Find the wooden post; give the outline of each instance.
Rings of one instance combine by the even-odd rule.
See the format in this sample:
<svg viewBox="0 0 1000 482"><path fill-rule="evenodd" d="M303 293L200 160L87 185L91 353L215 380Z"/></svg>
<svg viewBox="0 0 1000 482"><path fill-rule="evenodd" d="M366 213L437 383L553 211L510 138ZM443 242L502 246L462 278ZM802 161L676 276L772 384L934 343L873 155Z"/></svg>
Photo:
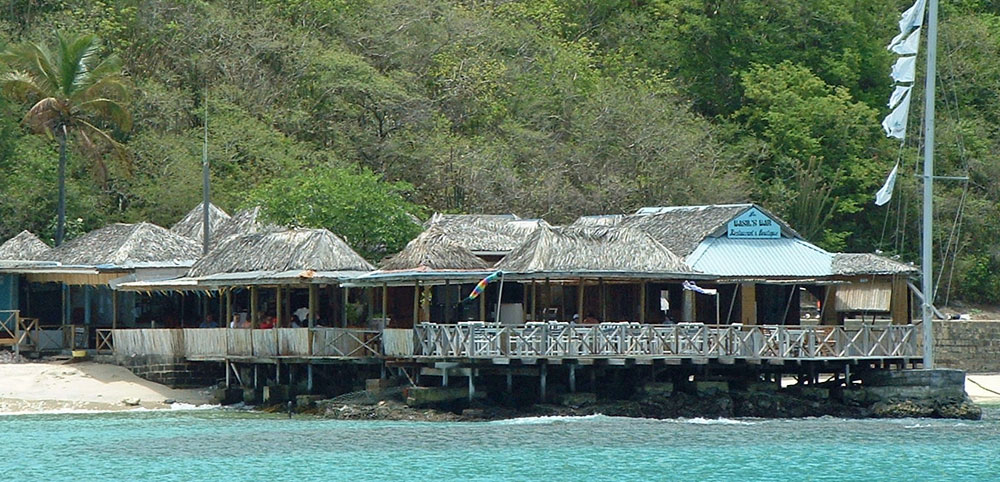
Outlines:
<svg viewBox="0 0 1000 482"><path fill-rule="evenodd" d="M283 290L284 295L283 302L284 308L283 312L284 320L282 326L285 327L290 327L291 317L292 313L291 298L292 287L290 286Z"/></svg>
<svg viewBox="0 0 1000 482"><path fill-rule="evenodd" d="M640 306L639 317L639 322L643 324L646 323L647 293L647 283L645 279L640 282L640 291L639 302Z"/></svg>
<svg viewBox="0 0 1000 482"><path fill-rule="evenodd" d="M572 363L569 367L569 388L571 393L576 393L576 365Z"/></svg>
<svg viewBox="0 0 1000 482"><path fill-rule="evenodd" d="M233 317L232 294L232 288L230 288L225 290L225 319L221 320L220 327L229 327Z"/></svg>
<svg viewBox="0 0 1000 482"><path fill-rule="evenodd" d="M836 286L831 285L826 287L823 300L821 306L821 311L820 316L822 325L839 325L839 317L836 308L835 296Z"/></svg>
<svg viewBox="0 0 1000 482"><path fill-rule="evenodd" d="M582 322L585 316L583 312L584 308L585 281L582 277L579 280L578 288L577 305L577 315L579 315L579 319L578 322ZM570 316L568 319L572 319Z"/></svg>
<svg viewBox="0 0 1000 482"><path fill-rule="evenodd" d="M387 324L389 318L387 310L388 310L388 297L387 293L388 287L387 283L383 283L382 290L382 298L381 302L382 308L382 315Z"/></svg>
<svg viewBox="0 0 1000 482"><path fill-rule="evenodd" d="M347 327L348 319L347 314L349 298L349 288L345 287L342 287L342 292L341 315L342 319L341 322L341 326L345 328Z"/></svg>
<svg viewBox="0 0 1000 482"><path fill-rule="evenodd" d="M528 318L531 320L538 320L537 301L537 290L536 281L532 278L531 285L531 316Z"/></svg>
<svg viewBox="0 0 1000 482"><path fill-rule="evenodd" d="M682 293L682 314L681 321L686 322L693 322L697 321L695 291L685 290Z"/></svg>
<svg viewBox="0 0 1000 482"><path fill-rule="evenodd" d="M451 320L451 294L450 281L445 279L444 292L444 324L450 324Z"/></svg>
<svg viewBox="0 0 1000 482"><path fill-rule="evenodd" d="M70 305L71 303L70 288L67 284L62 284L62 299L63 303L62 318L62 325L65 326L70 323L70 313L69 315L71 309Z"/></svg>
<svg viewBox="0 0 1000 482"><path fill-rule="evenodd" d="M276 301L275 310L275 328L282 327L282 318L284 305L282 295L282 287L279 285L275 287L275 303Z"/></svg>
<svg viewBox="0 0 1000 482"><path fill-rule="evenodd" d="M117 329L118 319L118 292L114 289L112 292L112 329Z"/></svg>
<svg viewBox="0 0 1000 482"><path fill-rule="evenodd" d="M507 393L512 393L513 377L513 373L510 368L509 370L508 368L506 375L506 383Z"/></svg>
<svg viewBox="0 0 1000 482"><path fill-rule="evenodd" d="M315 328L315 321L317 317L318 303L318 287L311 283L308 287L308 294L309 298L308 303L308 320L303 320L308 322L308 328ZM311 372L311 366L310 368L310 374Z"/></svg>
<svg viewBox="0 0 1000 482"><path fill-rule="evenodd" d="M756 292L754 283L740 283L741 299L741 322L745 325L757 325Z"/></svg>
<svg viewBox="0 0 1000 482"><path fill-rule="evenodd" d="M600 300L601 320L602 322L607 321L606 299L605 284L603 278L599 278L599 294Z"/></svg>
<svg viewBox="0 0 1000 482"><path fill-rule="evenodd" d="M258 324L258 294L256 286L250 286L250 324L251 328L257 328ZM255 379L256 377L256 364L255 366Z"/></svg>
<svg viewBox="0 0 1000 482"><path fill-rule="evenodd" d="M907 324L910 322L908 301L909 293L905 278L900 276L893 276L891 283L891 293L890 308L892 324Z"/></svg>
<svg viewBox="0 0 1000 482"><path fill-rule="evenodd" d="M307 392L312 394L314 384L313 377L313 364L307 364Z"/></svg>
<svg viewBox="0 0 1000 482"><path fill-rule="evenodd" d="M419 302L420 296L420 283L418 279L414 285L413 308L413 318L414 326L420 322L419 315L419 310L420 306Z"/></svg>
<svg viewBox="0 0 1000 482"><path fill-rule="evenodd" d="M484 292L480 295L479 300L480 301L479 306L479 320L486 322L486 293L484 289Z"/></svg>
<svg viewBox="0 0 1000 482"><path fill-rule="evenodd" d="M91 300L90 285L83 285L82 287L84 298L84 324L88 326L91 324Z"/></svg>

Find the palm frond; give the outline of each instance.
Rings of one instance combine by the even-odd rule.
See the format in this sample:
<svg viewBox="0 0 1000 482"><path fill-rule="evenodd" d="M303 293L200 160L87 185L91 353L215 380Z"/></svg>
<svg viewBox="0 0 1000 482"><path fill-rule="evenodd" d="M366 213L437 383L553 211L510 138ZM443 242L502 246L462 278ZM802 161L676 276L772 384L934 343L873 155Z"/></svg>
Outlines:
<svg viewBox="0 0 1000 482"><path fill-rule="evenodd" d="M119 128L124 131L130 130L132 125L131 115L121 104L113 100L105 98L97 98L80 103L78 106L80 110L92 112L101 117L107 118Z"/></svg>
<svg viewBox="0 0 1000 482"><path fill-rule="evenodd" d="M119 75L111 75L99 79L95 79L86 89L76 92L72 98L75 103L79 103L102 97L114 100L125 99L129 97L129 90L123 77Z"/></svg>
<svg viewBox="0 0 1000 482"><path fill-rule="evenodd" d="M52 97L47 97L40 100L33 105L25 115L23 122L32 130L39 133L46 132L50 133L59 124L61 120L65 120L68 115L64 104L57 99Z"/></svg>
<svg viewBox="0 0 1000 482"><path fill-rule="evenodd" d="M75 91L86 91L91 90L91 87L105 79L120 78L123 63L117 55L112 54L95 65L88 65L88 69L85 75L80 76L78 85L76 86Z"/></svg>
<svg viewBox="0 0 1000 482"><path fill-rule="evenodd" d="M45 94L36 82L34 77L22 71L11 71L0 76L0 88L6 97L19 101L23 101L35 98L45 97Z"/></svg>
<svg viewBox="0 0 1000 482"><path fill-rule="evenodd" d="M73 38L57 34L59 47L58 54L59 60L60 86L65 96L70 96L86 82L87 73L90 65L96 57L98 48L96 36L92 35L84 35Z"/></svg>

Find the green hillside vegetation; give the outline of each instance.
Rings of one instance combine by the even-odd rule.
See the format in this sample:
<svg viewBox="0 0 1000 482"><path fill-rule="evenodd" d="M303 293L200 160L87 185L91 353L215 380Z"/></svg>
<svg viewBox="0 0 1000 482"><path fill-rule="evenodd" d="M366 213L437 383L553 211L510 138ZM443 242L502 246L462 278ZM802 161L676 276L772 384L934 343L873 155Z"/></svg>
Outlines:
<svg viewBox="0 0 1000 482"><path fill-rule="evenodd" d="M273 219L328 228L362 244L364 254L374 259L398 247L413 230L412 219L433 212L513 212L562 224L582 214L631 212L639 206L756 201L781 215L809 239L827 249L885 253L913 261L919 246L918 137L922 105L913 102L910 139L902 150L879 127L890 91L888 43L909 0L882 2L855 0L225 0L10 0L0 7L0 47L54 42L55 33L96 35L104 41L101 56L118 55L130 85L131 130L100 123L127 151L125 162L115 161L112 147L104 146L99 163L81 145L71 144L67 179L69 236L115 221L172 224L200 200L202 132L207 108L214 201L229 211L263 200ZM938 175L970 175L970 183L939 183L936 206L938 255L948 261L941 271L941 297L989 302L1000 287L1000 255L992 241L1000 237L1000 117L1000 17L994 0L967 0L942 4ZM55 237L58 143L32 133L22 120L27 106L13 97L0 100L0 236L8 237L24 229ZM900 154L904 158L895 198L888 207L873 206L873 195ZM365 213L391 213L386 225L357 230L368 214L343 212L352 196L372 205ZM295 210L293 200L316 199L335 207L320 213Z"/></svg>

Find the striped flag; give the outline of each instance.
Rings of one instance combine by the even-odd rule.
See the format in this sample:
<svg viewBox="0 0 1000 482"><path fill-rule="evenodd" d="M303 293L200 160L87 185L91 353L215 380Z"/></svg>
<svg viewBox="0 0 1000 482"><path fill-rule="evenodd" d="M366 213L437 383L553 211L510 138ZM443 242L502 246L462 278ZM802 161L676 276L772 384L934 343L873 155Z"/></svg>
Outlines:
<svg viewBox="0 0 1000 482"><path fill-rule="evenodd" d="M489 283L496 280L501 276L501 272L497 271L489 275L483 279L474 287L472 291L468 296L465 301L473 300L477 298L484 292L486 288Z"/></svg>

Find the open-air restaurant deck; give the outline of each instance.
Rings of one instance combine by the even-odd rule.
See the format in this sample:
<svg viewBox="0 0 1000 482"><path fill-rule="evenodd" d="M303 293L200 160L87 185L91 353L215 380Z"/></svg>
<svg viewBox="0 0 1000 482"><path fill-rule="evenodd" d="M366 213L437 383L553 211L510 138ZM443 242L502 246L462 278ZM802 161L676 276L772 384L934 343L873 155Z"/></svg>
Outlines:
<svg viewBox="0 0 1000 482"><path fill-rule="evenodd" d="M201 255L201 205L170 230L146 223L110 225L51 249L26 232L0 247L0 341L27 353L87 349L125 359L160 359L180 363L222 364L228 383L239 365L306 366L312 375L313 366L368 366L443 377L494 370L544 374L547 366L586 367L677 366L749 367L794 372L808 369L848 374L853 366L917 366L921 359L920 327L910 321L920 295L910 282L915 268L874 254L830 253L806 241L780 218L754 204L644 208L631 215L584 216L566 227L510 215L435 215L407 248L373 266L333 233L320 229L286 229L257 222L255 209L231 216L211 205L212 250Z"/></svg>

